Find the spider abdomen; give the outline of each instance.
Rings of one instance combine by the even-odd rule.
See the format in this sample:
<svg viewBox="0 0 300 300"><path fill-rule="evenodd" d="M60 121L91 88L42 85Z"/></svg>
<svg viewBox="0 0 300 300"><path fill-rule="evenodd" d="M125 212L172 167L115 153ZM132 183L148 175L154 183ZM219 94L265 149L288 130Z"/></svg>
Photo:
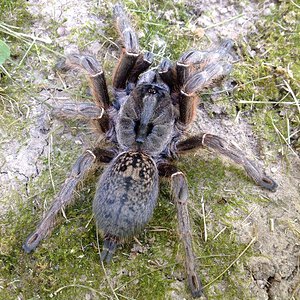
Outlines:
<svg viewBox="0 0 300 300"><path fill-rule="evenodd" d="M115 158L102 175L99 180L93 204L93 210L97 226L106 238L111 237L117 241L126 239L133 236L140 231L147 224L153 213L154 208L156 204L158 193L158 173L156 165L151 157L140 152L124 152Z"/></svg>

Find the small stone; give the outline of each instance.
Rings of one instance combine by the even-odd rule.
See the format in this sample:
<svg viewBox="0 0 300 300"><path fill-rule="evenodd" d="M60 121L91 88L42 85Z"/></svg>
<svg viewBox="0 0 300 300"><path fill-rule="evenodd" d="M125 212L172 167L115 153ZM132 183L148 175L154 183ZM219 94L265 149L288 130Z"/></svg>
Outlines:
<svg viewBox="0 0 300 300"><path fill-rule="evenodd" d="M272 12L270 8L266 8L263 13L264 16L268 16L272 14Z"/></svg>
<svg viewBox="0 0 300 300"><path fill-rule="evenodd" d="M82 145L83 144L81 140L75 140L75 144L78 145Z"/></svg>
<svg viewBox="0 0 300 300"><path fill-rule="evenodd" d="M263 280L257 280L257 284L259 287L259 288L263 289L265 286L265 281Z"/></svg>
<svg viewBox="0 0 300 300"><path fill-rule="evenodd" d="M249 54L253 59L256 55L256 51L255 50L251 50L250 52L249 50Z"/></svg>
<svg viewBox="0 0 300 300"><path fill-rule="evenodd" d="M89 293L85 295L85 300L91 300L92 298L91 293L90 295Z"/></svg>
<svg viewBox="0 0 300 300"><path fill-rule="evenodd" d="M62 26L57 29L57 34L60 36L65 36L67 33L67 31L65 27Z"/></svg>
<svg viewBox="0 0 300 300"><path fill-rule="evenodd" d="M50 74L47 76L48 81L49 80L54 80L56 78L54 73Z"/></svg>
<svg viewBox="0 0 300 300"><path fill-rule="evenodd" d="M221 7L223 8L219 8L221 9L219 10L221 14L224 14L229 11L228 10L226 7Z"/></svg>
<svg viewBox="0 0 300 300"><path fill-rule="evenodd" d="M199 27L193 30L194 35L198 37L198 38L202 38L204 36L205 32L203 28Z"/></svg>
<svg viewBox="0 0 300 300"><path fill-rule="evenodd" d="M76 53L79 53L79 49L77 45L75 44L69 44L68 47L67 46L64 50L64 55L68 56L68 55Z"/></svg>

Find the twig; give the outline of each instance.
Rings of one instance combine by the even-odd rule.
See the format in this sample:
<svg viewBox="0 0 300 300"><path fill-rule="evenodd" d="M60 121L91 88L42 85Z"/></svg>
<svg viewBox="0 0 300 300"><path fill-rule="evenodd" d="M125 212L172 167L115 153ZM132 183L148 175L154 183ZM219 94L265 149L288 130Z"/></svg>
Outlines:
<svg viewBox="0 0 300 300"><path fill-rule="evenodd" d="M1 22L0 23L0 33L2 30L2 32L15 37L15 38L20 39L25 43L29 45L30 45L33 43L29 40L33 40L35 45L37 40L38 41L47 44L52 44L52 40L50 38L46 39L40 38L35 36L22 33L12 30L8 27L14 28L18 28L17 27L11 26L5 23ZM50 52L58 56L64 57L66 56L56 51L51 49L43 44L39 44L40 47L45 49Z"/></svg>
<svg viewBox="0 0 300 300"><path fill-rule="evenodd" d="M271 101L255 101L251 100L251 101L244 100L240 100L239 103L248 104L272 104L276 105L278 104L293 105L297 105L293 102L287 102Z"/></svg>
<svg viewBox="0 0 300 300"><path fill-rule="evenodd" d="M1 28L9 34L14 36L18 38L23 38L27 39L27 38L35 41L39 41L47 44L51 44L52 42L52 41L49 37L48 39L40 38L36 36L22 33L23 32L17 32L9 28L9 27L13 28L11 26L7 26L7 24L3 22L0 22L0 28Z"/></svg>
<svg viewBox="0 0 300 300"><path fill-rule="evenodd" d="M291 144L290 133L290 126L289 119L286 114L287 129L287 143L290 144Z"/></svg>
<svg viewBox="0 0 300 300"><path fill-rule="evenodd" d="M119 45L110 39L108 38L104 35L100 33L98 34L102 37L112 45L113 45L117 48L119 49L121 47Z"/></svg>
<svg viewBox="0 0 300 300"><path fill-rule="evenodd" d="M3 73L7 74L5 75L8 76L11 80L12 78L8 71L5 69L3 65L0 65L0 69L4 72Z"/></svg>
<svg viewBox="0 0 300 300"><path fill-rule="evenodd" d="M165 269L171 265L165 265L163 266L158 268L154 270L147 272L136 277L119 286L114 289L116 291L133 282L143 277L164 269ZM172 265L176 265L179 263L176 263Z"/></svg>
<svg viewBox="0 0 300 300"><path fill-rule="evenodd" d="M299 101L295 95L292 89L289 84L286 80L283 80L287 88L289 93L291 94L293 99L294 99L296 106L297 104L298 111L300 114L300 108Z"/></svg>
<svg viewBox="0 0 300 300"><path fill-rule="evenodd" d="M253 237L251 241L249 243L245 248L231 264L220 274L210 282L203 287L204 288L205 288L211 285L220 278L235 264L244 254L251 246L256 240L256 237Z"/></svg>
<svg viewBox="0 0 300 300"><path fill-rule="evenodd" d="M20 67L28 54L31 49L35 43L37 41L33 40L32 43L31 43L23 56L18 65Z"/></svg>
<svg viewBox="0 0 300 300"><path fill-rule="evenodd" d="M283 140L288 147L295 156L298 157L298 154L295 152L287 141L287 140L279 130L276 126L273 121L273 119L271 119L272 123L273 126L276 132Z"/></svg>
<svg viewBox="0 0 300 300"><path fill-rule="evenodd" d="M217 233L213 239L214 240L223 232L227 229L227 226L224 227Z"/></svg>
<svg viewBox="0 0 300 300"><path fill-rule="evenodd" d="M271 78L274 76L272 75L269 75L262 77L251 80L239 85L239 87L252 83L266 79Z"/></svg>
<svg viewBox="0 0 300 300"><path fill-rule="evenodd" d="M242 222L242 225L246 223L247 219L251 216L258 207L256 205L254 208L247 216Z"/></svg>
<svg viewBox="0 0 300 300"><path fill-rule="evenodd" d="M275 228L274 223L275 225L274 218L271 218L269 219L270 223L270 231L273 232L274 232Z"/></svg>
<svg viewBox="0 0 300 300"><path fill-rule="evenodd" d="M79 284L71 284L69 285L68 285L61 287L54 292L54 295L56 295L61 291L64 289L71 287L77 287L87 289L102 296L104 296L108 298L110 297L108 295L93 288L92 287Z"/></svg>
<svg viewBox="0 0 300 300"><path fill-rule="evenodd" d="M211 25L204 28L202 29L206 30L209 29L216 27L220 25L223 25L234 20L244 16L243 12L242 14L240 14L231 18L225 20L221 22L214 24Z"/></svg>
<svg viewBox="0 0 300 300"><path fill-rule="evenodd" d="M56 190L55 185L53 179L51 165L51 150L53 142L53 137L51 133L49 139L48 156L48 164L49 172L51 183L54 193L56 193Z"/></svg>
<svg viewBox="0 0 300 300"><path fill-rule="evenodd" d="M300 286L300 281L299 281L293 291L290 298L288 299L291 300L295 300L293 299L297 300L296 299L294 296L298 293Z"/></svg>
<svg viewBox="0 0 300 300"><path fill-rule="evenodd" d="M207 240L207 230L206 221L204 201L203 195L202 194L201 202L202 210L203 218L204 234L204 242L208 241Z"/></svg>
<svg viewBox="0 0 300 300"><path fill-rule="evenodd" d="M296 6L296 7L300 9L300 6L296 4L293 0L290 1Z"/></svg>
<svg viewBox="0 0 300 300"><path fill-rule="evenodd" d="M93 213L91 217L92 218L90 218L85 226L85 228L88 228L89 224L90 224L94 217Z"/></svg>

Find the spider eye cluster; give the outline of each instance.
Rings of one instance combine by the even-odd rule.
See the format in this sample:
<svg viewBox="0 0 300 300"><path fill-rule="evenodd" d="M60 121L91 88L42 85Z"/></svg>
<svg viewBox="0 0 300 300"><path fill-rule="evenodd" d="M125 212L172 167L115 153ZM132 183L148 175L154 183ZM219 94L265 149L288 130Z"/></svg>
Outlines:
<svg viewBox="0 0 300 300"><path fill-rule="evenodd" d="M149 94L156 94L156 90L153 88L149 88L148 91Z"/></svg>

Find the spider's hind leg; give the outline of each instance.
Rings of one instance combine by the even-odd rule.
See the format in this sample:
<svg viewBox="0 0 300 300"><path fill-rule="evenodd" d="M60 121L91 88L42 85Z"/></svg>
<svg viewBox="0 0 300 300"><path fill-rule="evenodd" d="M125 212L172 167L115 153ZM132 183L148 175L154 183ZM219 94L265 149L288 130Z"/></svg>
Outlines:
<svg viewBox="0 0 300 300"><path fill-rule="evenodd" d="M191 291L193 297L201 297L201 299L207 299L203 293L203 287L200 278L197 273L197 266L195 256L193 249L192 240L192 234L189 215L187 204L188 202L188 187L187 182L183 173L179 171L176 167L171 164L167 163L161 163L158 165L159 175L162 176L171 178L171 182L172 196L176 206L177 210L178 227L180 238L184 246L185 256L185 264L187 276L188 284Z"/></svg>
<svg viewBox="0 0 300 300"><path fill-rule="evenodd" d="M60 211L65 207L71 202L73 193L77 185L84 177L92 167L94 163L96 157L91 151L87 151L78 158L76 162L72 168L70 173L68 177L65 181L60 191L56 197L51 207L39 224L36 229L26 240L22 248L28 253L35 249L38 245L42 239L46 237L54 226L56 218Z"/></svg>
<svg viewBox="0 0 300 300"><path fill-rule="evenodd" d="M70 118L70 119L74 118L86 120L96 120L101 119L104 113L104 109L91 102L66 102L62 104L62 105L54 107L51 112L52 113L50 114L56 118L61 119Z"/></svg>
<svg viewBox="0 0 300 300"><path fill-rule="evenodd" d="M101 252L100 256L100 260L103 262L109 263L111 260L115 252L120 241L119 240L117 237L109 235L105 235L104 238L103 245L103 249Z"/></svg>
<svg viewBox="0 0 300 300"><path fill-rule="evenodd" d="M190 150L203 147L207 147L213 149L226 156L233 160L234 162L243 166L249 177L253 179L255 183L262 187L271 191L276 191L277 187L277 183L271 178L266 175L261 169L257 167L255 163L247 158L241 150L233 144L215 135L202 133L196 136L191 137L183 141L179 142L176 146L179 153L183 153Z"/></svg>
<svg viewBox="0 0 300 300"><path fill-rule="evenodd" d="M28 237L23 245L23 249L28 253L32 251L37 247L41 240L45 238L53 228L55 225L56 218L60 211L71 203L73 198L73 194L78 183L82 181L85 177L92 169L96 164L102 162L106 163L112 160L115 154L113 150L109 150L105 149L95 148L93 151L89 150L85 151L77 160L73 166L69 175L62 186L59 193L54 200L52 205L44 217L38 225L35 231L31 234Z"/></svg>

